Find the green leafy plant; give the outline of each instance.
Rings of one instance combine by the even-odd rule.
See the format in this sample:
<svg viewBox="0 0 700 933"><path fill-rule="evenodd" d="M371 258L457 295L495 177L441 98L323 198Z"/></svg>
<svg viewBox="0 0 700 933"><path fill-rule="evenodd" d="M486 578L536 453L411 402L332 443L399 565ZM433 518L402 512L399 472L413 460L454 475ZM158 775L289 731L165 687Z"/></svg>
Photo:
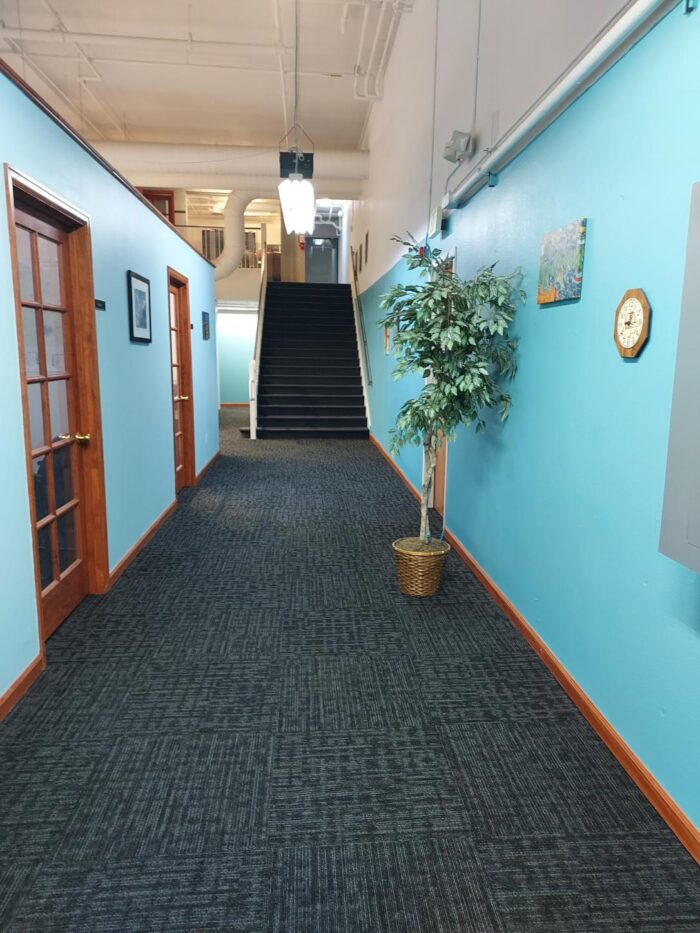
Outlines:
<svg viewBox="0 0 700 933"><path fill-rule="evenodd" d="M477 432L486 428L485 413L492 409L498 410L502 421L508 417L511 398L502 385L515 376L517 342L507 334L519 302L526 297L519 287L521 275L519 269L507 275L496 275L494 265L481 268L471 280L463 280L454 273L452 260L439 250L420 245L415 239L392 238L406 247L405 259L409 270L418 270L422 281L417 284L398 284L382 297L380 307L387 313L379 323L393 332L397 362L394 372L395 379L412 372L419 372L427 381L418 396L403 403L392 431L392 451L396 452L406 444L423 445L425 465L421 499L420 541L429 544L428 501L436 464L437 452L443 441L453 438L459 424L475 425Z"/></svg>

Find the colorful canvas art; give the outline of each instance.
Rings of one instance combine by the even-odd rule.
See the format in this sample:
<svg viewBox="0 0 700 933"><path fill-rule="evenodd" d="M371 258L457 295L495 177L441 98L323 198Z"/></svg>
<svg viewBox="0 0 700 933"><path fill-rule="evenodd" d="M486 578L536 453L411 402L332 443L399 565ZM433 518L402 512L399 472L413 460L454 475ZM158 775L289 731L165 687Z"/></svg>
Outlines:
<svg viewBox="0 0 700 933"><path fill-rule="evenodd" d="M544 304L581 298L585 242L587 222L584 218L545 235L542 239L537 304Z"/></svg>

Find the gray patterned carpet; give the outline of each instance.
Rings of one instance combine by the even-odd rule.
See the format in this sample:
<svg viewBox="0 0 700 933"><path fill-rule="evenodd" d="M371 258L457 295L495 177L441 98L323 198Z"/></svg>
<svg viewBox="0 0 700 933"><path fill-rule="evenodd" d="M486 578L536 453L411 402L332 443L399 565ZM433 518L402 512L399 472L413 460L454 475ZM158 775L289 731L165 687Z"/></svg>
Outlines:
<svg viewBox="0 0 700 933"><path fill-rule="evenodd" d="M416 527L416 505L374 449L364 441L242 441L235 427L239 415L224 414L223 456L111 592L85 601L49 642L49 670L0 729L0 929L4 931L231 931L235 933L474 933L478 931L700 931L700 890L698 870L534 656L457 559L450 557L443 593L430 603L398 595L388 542Z"/></svg>

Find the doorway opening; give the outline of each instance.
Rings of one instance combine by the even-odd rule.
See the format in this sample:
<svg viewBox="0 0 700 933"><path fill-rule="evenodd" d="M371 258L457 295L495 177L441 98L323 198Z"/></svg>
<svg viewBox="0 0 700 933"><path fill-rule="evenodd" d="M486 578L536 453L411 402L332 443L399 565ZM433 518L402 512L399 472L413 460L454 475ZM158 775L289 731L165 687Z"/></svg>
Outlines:
<svg viewBox="0 0 700 933"><path fill-rule="evenodd" d="M183 487L195 485L195 455L193 401L193 385L191 352L189 290L188 278L169 268L168 273L168 292L173 408L173 429L175 485L176 496Z"/></svg>
<svg viewBox="0 0 700 933"><path fill-rule="evenodd" d="M42 640L46 640L87 594L106 592L108 582L107 528L94 297L89 223L84 215L24 176L8 168L6 173L26 450L38 609Z"/></svg>

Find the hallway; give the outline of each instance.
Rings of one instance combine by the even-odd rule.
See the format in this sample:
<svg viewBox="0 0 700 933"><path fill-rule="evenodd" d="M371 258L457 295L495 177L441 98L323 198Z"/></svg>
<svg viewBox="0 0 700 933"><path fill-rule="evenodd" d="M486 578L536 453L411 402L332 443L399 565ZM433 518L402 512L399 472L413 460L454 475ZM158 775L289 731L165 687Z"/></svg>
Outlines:
<svg viewBox="0 0 700 933"><path fill-rule="evenodd" d="M0 727L0 929L5 930L133 931L222 929L239 933L462 933L468 931L694 930L700 904L695 865L529 649L453 554L440 597L424 602L397 595L389 542L415 526L418 507L376 451L365 441L242 441L238 413L223 413L222 456L108 595L88 598L48 643L48 670Z"/></svg>

